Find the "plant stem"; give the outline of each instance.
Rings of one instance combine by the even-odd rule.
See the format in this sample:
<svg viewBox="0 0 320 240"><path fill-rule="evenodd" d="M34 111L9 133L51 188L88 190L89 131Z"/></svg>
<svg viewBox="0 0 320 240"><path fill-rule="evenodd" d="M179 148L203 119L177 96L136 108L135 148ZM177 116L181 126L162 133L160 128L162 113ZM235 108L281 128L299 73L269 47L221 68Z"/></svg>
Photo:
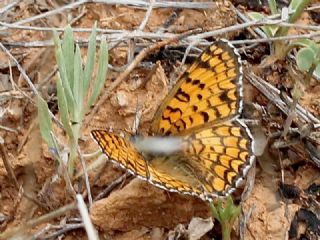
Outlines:
<svg viewBox="0 0 320 240"><path fill-rule="evenodd" d="M222 224L222 239L225 240L230 240L231 238L231 227L229 223L230 222L226 222Z"/></svg>
<svg viewBox="0 0 320 240"><path fill-rule="evenodd" d="M72 125L73 138L70 141L70 154L68 164L68 171L69 175L71 178L73 177L75 164L78 154L77 150L78 144L78 135L80 131L80 124L78 123L76 123Z"/></svg>

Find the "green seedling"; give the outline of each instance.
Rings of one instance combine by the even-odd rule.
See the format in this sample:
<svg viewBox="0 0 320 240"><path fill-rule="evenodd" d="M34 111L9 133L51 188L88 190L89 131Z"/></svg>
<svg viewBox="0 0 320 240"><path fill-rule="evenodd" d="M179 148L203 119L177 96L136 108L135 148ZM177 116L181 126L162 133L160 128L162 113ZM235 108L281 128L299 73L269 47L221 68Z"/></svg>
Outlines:
<svg viewBox="0 0 320 240"><path fill-rule="evenodd" d="M60 40L57 33L54 31L54 37L56 58L59 69L57 83L56 82L59 114L62 124L68 138L69 156L67 166L69 175L73 176L75 162L78 156L77 150L81 127L83 119L86 113L96 100L102 90L106 76L108 61L107 46L106 39L102 38L100 46L98 65L95 78L92 77L94 71L96 46L96 25L95 25L89 38L87 57L87 62L83 64L79 45L75 43L72 29L69 25L64 32L64 39ZM50 147L54 147L53 141L51 136L52 128L52 124L47 103L39 96L38 101L39 122L42 137Z"/></svg>
<svg viewBox="0 0 320 240"><path fill-rule="evenodd" d="M297 40L293 41L289 44L289 48L291 49L296 47L300 47L296 55L296 60L298 68L302 71L307 72L307 84L311 78L313 74L319 79L320 79L320 44L308 39L300 39L302 40Z"/></svg>
<svg viewBox="0 0 320 240"><path fill-rule="evenodd" d="M288 8L289 14L287 18L282 20L288 23L295 23L302 13L305 8L310 2L312 0L292 0ZM276 41L270 46L272 47L271 51L271 55L267 62L274 62L278 60L284 60L290 50L287 43L283 41ZM270 25L261 27L267 37L271 38L272 37L282 37L288 35L289 27L273 25ZM269 0L268 2L272 15L281 13L278 9L277 4L275 0ZM252 19L257 20L261 20L266 19L264 15L256 12L252 12L248 14Z"/></svg>
<svg viewBox="0 0 320 240"><path fill-rule="evenodd" d="M235 206L234 204L231 196L228 196L225 202L225 203L224 207L221 199L218 200L217 206L215 206L211 201L210 205L212 212L213 217L218 220L221 225L222 230L222 234L223 240L230 240L231 238L231 231L235 221L240 214L241 210L241 206Z"/></svg>

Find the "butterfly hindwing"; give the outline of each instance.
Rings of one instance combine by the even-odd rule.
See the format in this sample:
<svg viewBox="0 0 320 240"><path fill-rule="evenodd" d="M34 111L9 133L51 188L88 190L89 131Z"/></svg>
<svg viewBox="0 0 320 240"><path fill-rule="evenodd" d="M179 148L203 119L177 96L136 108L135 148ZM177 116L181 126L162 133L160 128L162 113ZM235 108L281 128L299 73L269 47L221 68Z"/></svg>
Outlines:
<svg viewBox="0 0 320 240"><path fill-rule="evenodd" d="M210 128L200 130L184 138L190 143L186 149L186 155L189 156L189 162L193 169L196 169L196 171L200 177L207 196L224 196L230 194L239 184L247 172L253 161L252 148L252 137L250 131L243 123L238 120L235 120L216 125Z"/></svg>

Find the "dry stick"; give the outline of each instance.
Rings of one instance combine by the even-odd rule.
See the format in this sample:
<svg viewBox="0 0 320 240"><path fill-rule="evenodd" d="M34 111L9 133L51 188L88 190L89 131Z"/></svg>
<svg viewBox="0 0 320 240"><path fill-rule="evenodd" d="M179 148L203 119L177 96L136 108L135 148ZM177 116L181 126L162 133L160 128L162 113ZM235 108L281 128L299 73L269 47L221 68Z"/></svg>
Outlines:
<svg viewBox="0 0 320 240"><path fill-rule="evenodd" d="M150 4L146 12L145 16L137 30L138 31L143 31L146 26L147 23L151 16L153 7L154 0L151 0L150 3ZM134 52L136 45L136 39L129 39L128 42L128 49L127 64L129 64L133 61L134 57ZM119 44L121 40L122 39L119 39Z"/></svg>
<svg viewBox="0 0 320 240"><path fill-rule="evenodd" d="M20 133L18 131L18 130L5 126L0 125L0 129L10 132L12 132L16 134Z"/></svg>
<svg viewBox="0 0 320 240"><path fill-rule="evenodd" d="M148 7L150 3L139 0L140 1L126 0L115 0L117 1L108 0L102 1L104 0L97 1L99 0L80 0L73 3L64 6L60 8L55 9L42 14L37 15L32 17L21 20L15 23L17 25L21 25L27 23L33 22L33 21L53 15L63 12L65 10L73 9L81 5L88 3L103 3L111 5L121 4L126 5L141 7ZM154 7L157 8L182 8L201 9L205 9L210 8L217 7L216 3L207 2L207 3L178 2L155 2ZM1 30L5 30L8 28L4 27L0 28L0 32Z"/></svg>
<svg viewBox="0 0 320 240"><path fill-rule="evenodd" d="M77 151L79 155L81 165L83 170L85 181L87 192L89 204L90 209L92 205L92 198L90 184L88 175L86 165L80 150L79 145L77 147Z"/></svg>
<svg viewBox="0 0 320 240"><path fill-rule="evenodd" d="M58 70L58 69L57 65L55 65L52 71L48 73L48 75L40 82L39 83L37 87L37 89L41 89L44 86L54 77Z"/></svg>
<svg viewBox="0 0 320 240"><path fill-rule="evenodd" d="M146 26L147 23L151 16L153 8L154 0L150 0L150 2L149 6L147 10L144 18L137 30L142 32ZM131 48L131 54L128 54L128 63L130 63L133 59L134 55L135 43L135 39L130 39L129 46L129 51ZM130 47L130 42L132 43Z"/></svg>
<svg viewBox="0 0 320 240"><path fill-rule="evenodd" d="M280 26L288 27L292 27L317 31L320 30L320 25L310 25L283 22L282 20L273 20L281 16L279 14L267 16L263 19L259 20L250 20L243 15L240 11L233 7L233 8L237 13L240 18L247 23L253 23L257 22L262 25L274 25L276 24ZM48 31L52 32L53 30L58 31L64 31L65 28L44 27L22 26L20 22L12 23L6 23L0 21L0 25L2 25L6 28L12 28L26 30L44 31ZM130 32L123 30L103 29L97 28L96 31L100 33L121 33ZM93 30L90 28L76 28L72 30L75 32L90 32ZM40 17L46 17L51 12L46 12L46 13L32 17L29 20L31 21ZM55 13L59 13L58 8L52 11ZM65 6L62 10L70 8ZM69 4L72 5L76 5L80 2L77 2L77 4ZM258 35L264 36L262 33ZM153 9L155 7L153 3Z"/></svg>
<svg viewBox="0 0 320 240"><path fill-rule="evenodd" d="M250 28L248 28L248 30L251 34L252 36L253 34L254 38L257 38L256 34L258 34L260 37L265 38L267 37L265 33L259 28L254 28L253 30ZM240 11L232 4L231 5L231 9L234 10L240 19L241 20L244 22L249 22L250 20Z"/></svg>
<svg viewBox="0 0 320 240"><path fill-rule="evenodd" d="M52 226L52 224L48 223L48 224L34 233L33 234L32 238L35 239L42 239L40 236L44 234L50 230Z"/></svg>
<svg viewBox="0 0 320 240"><path fill-rule="evenodd" d="M96 230L93 225L89 215L88 209L81 195L79 194L77 194L77 204L78 208L82 221L84 225L84 228L87 234L88 239L93 240L99 240L99 238Z"/></svg>
<svg viewBox="0 0 320 240"><path fill-rule="evenodd" d="M59 146L58 141L55 137L52 131L50 132L51 138L52 139L54 146L55 151L56 149L56 153L57 157L55 157L59 162L60 165L62 169L62 174L64 178L66 186L67 186L67 190L72 194L75 199L76 197L76 192L73 187L72 182L68 173L68 171L66 165L65 166L64 162L62 158L62 155L59 150Z"/></svg>
<svg viewBox="0 0 320 240"><path fill-rule="evenodd" d="M17 22L14 23L17 25L21 25L27 23L29 23L36 20L46 17L63 12L63 11L68 9L72 9L87 2L90 2L87 0L80 0L78 1L77 1L68 5L63 6L63 7L52 10L29 18L21 20ZM1 30L5 30L8 28L0 28L0 32Z"/></svg>
<svg viewBox="0 0 320 240"><path fill-rule="evenodd" d="M4 141L2 137L0 137L0 154L2 157L4 165L9 177L9 179L13 181L15 186L18 190L19 192L20 186L20 185L9 162L8 157L6 150L4 146Z"/></svg>
<svg viewBox="0 0 320 240"><path fill-rule="evenodd" d="M250 217L252 213L255 208L255 207L254 203L252 207L250 207L250 208L246 214L244 213L243 209L242 209L239 221L239 228L240 236L240 240L242 240L246 239L245 234L245 232L246 226Z"/></svg>
<svg viewBox="0 0 320 240"><path fill-rule="evenodd" d="M158 40L169 39L173 38L177 36L176 34L165 33L161 34L159 33L141 32L135 30L130 32L126 31L122 33L118 34L111 34L107 36L108 43L118 42L120 38L124 42L129 39L136 38L140 38L154 40ZM249 27L267 25L269 25L263 22L258 22L254 21L254 22L239 24L232 26L212 31L207 32L189 37L184 40L187 44L188 42L192 43L201 39L212 37L230 32L237 31ZM311 39L316 38L320 35L320 31L310 33L297 35L293 35L278 37L266 38L247 40L242 40L232 41L233 44L247 44L268 42L301 39L309 38ZM5 46L12 47L25 47L29 48L31 47L35 48L52 46L54 45L53 41L49 40L43 41L23 42L3 43ZM77 42L80 46L87 46L89 40L85 39L78 39ZM209 43L204 44L198 44L207 46ZM145 44L140 44L140 46L144 46Z"/></svg>
<svg viewBox="0 0 320 240"><path fill-rule="evenodd" d="M17 90L27 99L31 102L33 102L32 98L28 96L28 94L21 90L21 89L14 81L12 72L12 68L10 60L8 60L9 70L10 75L9 73L10 78L9 79L11 83L11 86L13 90Z"/></svg>
<svg viewBox="0 0 320 240"><path fill-rule="evenodd" d="M16 6L14 5L16 5L21 1L15 1L11 3L4 7L0 9L0 15L3 14L8 11L12 8Z"/></svg>
<svg viewBox="0 0 320 240"><path fill-rule="evenodd" d="M99 107L106 101L110 94L132 71L142 60L152 52L168 44L186 37L187 36L194 33L199 30L192 30L185 33L179 35L171 39L167 39L149 46L144 49L138 54L134 60L134 61L129 64L127 69L117 77L117 79L112 83L110 85L106 90L104 94L99 100L87 118L85 122L86 126L91 120L96 113Z"/></svg>
<svg viewBox="0 0 320 240"><path fill-rule="evenodd" d="M138 28L139 31L143 31L147 23L151 16L153 8L154 2L154 0L150 0L150 3L145 16L143 20Z"/></svg>
<svg viewBox="0 0 320 240"><path fill-rule="evenodd" d="M154 8L176 8L197 9L204 9L217 7L219 5L216 3L208 2L204 2L176 1L156 1L154 4ZM148 1L135 0L137 1L131 0L92 0L92 2L97 3L103 3L112 5L116 4L120 4L127 5L131 7L142 8L147 8L149 5Z"/></svg>
<svg viewBox="0 0 320 240"><path fill-rule="evenodd" d="M287 104L280 98L280 91L269 84L259 77L254 74L253 72L246 70L245 76L248 81L262 93L266 97L278 107L281 111L287 115L290 111L288 108ZM301 122L306 123L312 122L314 124L319 124L320 120L318 119L309 112L301 107L298 103L296 109L298 117ZM288 101L292 102L292 98Z"/></svg>
<svg viewBox="0 0 320 240"><path fill-rule="evenodd" d="M27 96L23 95L21 91L15 90L9 90L5 92L0 92L0 101L5 101L13 98L18 99L22 99L26 97Z"/></svg>
<svg viewBox="0 0 320 240"><path fill-rule="evenodd" d="M38 91L33 84L31 80L26 73L15 57L10 53L4 45L0 42L0 49L1 49L8 55L10 59L14 61L24 79L25 79L31 89L36 96L40 96ZM49 113L52 118L57 124L59 127L63 128L63 126L61 122L55 117L53 113L49 110Z"/></svg>
<svg viewBox="0 0 320 240"><path fill-rule="evenodd" d="M8 23L0 21L0 26L6 27L9 29L16 29L34 31L46 31L51 32L55 31L60 32L64 32L66 28L62 27L44 27L28 26L18 25L14 23ZM120 30L106 29L96 28L96 32L98 33L107 34L114 34L118 33L130 32L125 30ZM73 28L73 32L90 33L92 32L92 28Z"/></svg>
<svg viewBox="0 0 320 240"><path fill-rule="evenodd" d="M14 227L9 229L3 233L0 234L0 240L4 239L2 240L8 239L16 234L19 234L21 231L28 230L35 227L40 224L42 224L60 216L65 214L67 211L71 211L72 210L77 209L77 207L76 203L71 203L54 211L35 219L29 221L20 225L21 226Z"/></svg>
<svg viewBox="0 0 320 240"><path fill-rule="evenodd" d="M57 239L57 237L66 233L67 232L81 228L83 228L84 224L83 223L80 223L76 224L66 224L62 229L58 230L55 232L47 235L47 236L39 238L42 240L48 240Z"/></svg>
<svg viewBox="0 0 320 240"><path fill-rule="evenodd" d="M125 173L121 176L116 179L112 182L101 192L95 197L94 201L97 201L103 198L109 194L112 190L126 179L131 176L132 176L129 172Z"/></svg>

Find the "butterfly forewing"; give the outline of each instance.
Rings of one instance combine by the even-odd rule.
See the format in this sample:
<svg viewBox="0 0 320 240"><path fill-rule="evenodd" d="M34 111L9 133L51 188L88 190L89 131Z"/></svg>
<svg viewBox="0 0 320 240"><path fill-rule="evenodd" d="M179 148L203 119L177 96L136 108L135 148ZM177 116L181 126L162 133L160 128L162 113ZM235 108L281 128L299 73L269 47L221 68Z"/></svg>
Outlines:
<svg viewBox="0 0 320 240"><path fill-rule="evenodd" d="M204 128L208 126L234 118L241 112L242 102L242 70L240 62L240 57L234 48L226 42L219 41L206 49L191 66L181 77L175 86L164 100L154 117L151 132L155 134L161 134L165 135L176 134L182 135L186 132L191 132L198 128Z"/></svg>
<svg viewBox="0 0 320 240"><path fill-rule="evenodd" d="M133 144L128 140L116 134L109 132L105 130L94 130L90 132L94 139L98 144L104 153L113 161L117 163L122 167L128 170L132 173L140 175L148 175L148 169L146 165L146 162L142 155L138 152Z"/></svg>

